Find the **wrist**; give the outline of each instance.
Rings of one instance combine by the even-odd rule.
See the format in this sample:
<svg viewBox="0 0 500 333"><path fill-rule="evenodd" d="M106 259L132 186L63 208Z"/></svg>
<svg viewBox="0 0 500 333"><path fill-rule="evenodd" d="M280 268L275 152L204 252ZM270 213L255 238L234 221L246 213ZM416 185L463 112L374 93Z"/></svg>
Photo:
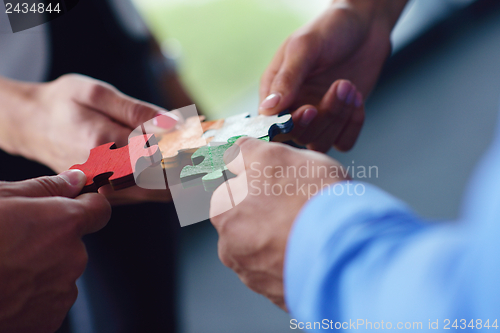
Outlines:
<svg viewBox="0 0 500 333"><path fill-rule="evenodd" d="M390 34L409 0L336 0L332 0L332 5L337 6L345 6L354 9L358 15L374 24L383 24Z"/></svg>
<svg viewBox="0 0 500 333"><path fill-rule="evenodd" d="M4 101L0 107L0 148L10 154L15 155L22 155L31 159L31 156L27 156L26 148L29 144L29 135L22 135L28 131L26 124L30 118L29 111L35 108L35 97L39 84L17 81L8 79L0 78L0 100Z"/></svg>
<svg viewBox="0 0 500 333"><path fill-rule="evenodd" d="M174 73L170 73L163 76L161 82L163 89L168 100L168 105L170 106L170 110L181 108L189 105L194 104L190 96L189 96L180 79L179 76Z"/></svg>

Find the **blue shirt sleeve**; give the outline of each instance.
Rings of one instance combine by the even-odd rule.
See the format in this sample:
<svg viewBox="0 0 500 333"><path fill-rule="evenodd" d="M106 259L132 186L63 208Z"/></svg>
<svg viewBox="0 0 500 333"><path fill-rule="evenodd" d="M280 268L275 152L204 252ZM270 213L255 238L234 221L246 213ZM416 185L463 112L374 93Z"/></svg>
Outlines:
<svg viewBox="0 0 500 333"><path fill-rule="evenodd" d="M296 220L289 236L285 258L284 276L285 300L294 322L291 328L307 328L307 323L318 330L337 328L370 331L381 329L402 329L413 331L476 331L481 328L498 330L500 323L500 222L500 123L492 145L474 173L466 192L459 221L429 222L418 217L402 202L373 186L356 182L342 182L328 187L314 197L304 206Z"/></svg>
<svg viewBox="0 0 500 333"><path fill-rule="evenodd" d="M310 200L302 210L295 222L288 240L285 262L284 278L286 302L291 315L297 322L329 324L332 328L337 322L358 330L373 330L375 325L385 325L394 329L407 325L417 325L414 330L428 330L431 324L441 330L449 319L449 329L455 319L466 319L468 324L474 313L473 301L478 263L473 260L479 249L473 246L477 238L476 233L464 238L467 228L457 227L458 222L447 222L433 223L421 220L405 204L373 186L356 182L342 182ZM498 301L496 309L500 309Z"/></svg>

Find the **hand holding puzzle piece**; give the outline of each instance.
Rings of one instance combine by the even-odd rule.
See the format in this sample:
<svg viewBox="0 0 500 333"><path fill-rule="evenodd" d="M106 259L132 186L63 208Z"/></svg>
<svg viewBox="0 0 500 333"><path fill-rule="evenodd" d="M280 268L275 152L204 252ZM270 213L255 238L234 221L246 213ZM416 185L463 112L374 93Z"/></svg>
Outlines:
<svg viewBox="0 0 500 333"><path fill-rule="evenodd" d="M75 165L70 169L81 169L87 176L87 183L82 192L96 192L102 186L109 184L116 190L123 189L135 185L134 177L149 167L157 165L161 162L164 169L180 167L192 154L193 165L185 167L181 172L181 178L183 182L197 178L201 178L207 191L213 191L222 181L225 165L222 158L225 151L236 142L237 137L244 136L273 139L276 135L289 133L293 127L293 123L289 114L267 117L262 115L252 118L247 113L222 120L202 122L203 118L198 116L188 118L181 127L174 131L161 135L158 144L153 134L145 134L130 138L128 146L116 149L115 143L109 143L92 149L89 158L84 164ZM205 147L208 142L217 142L223 145Z"/></svg>

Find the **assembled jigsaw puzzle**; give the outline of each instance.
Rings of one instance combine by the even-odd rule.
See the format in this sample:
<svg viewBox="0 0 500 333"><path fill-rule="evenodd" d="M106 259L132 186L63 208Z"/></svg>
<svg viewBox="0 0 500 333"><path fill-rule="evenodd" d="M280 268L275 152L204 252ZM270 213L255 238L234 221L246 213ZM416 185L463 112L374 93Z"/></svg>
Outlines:
<svg viewBox="0 0 500 333"><path fill-rule="evenodd" d="M174 168L179 166L194 153L195 150L211 142L226 143L231 138L237 136L247 136L257 138L269 136L272 141L277 135L289 133L293 128L293 123L290 114L284 114L272 116L265 116L261 115L252 117L247 113L213 121L203 121L204 116L197 116L189 117L179 129L167 133L160 136L158 144L163 156L163 168Z"/></svg>
<svg viewBox="0 0 500 333"><path fill-rule="evenodd" d="M189 117L177 130L160 135L160 139L157 143L154 134L144 134L129 138L129 145L118 149L114 143L108 143L92 149L89 157L86 163L72 166L71 169L80 169L87 175L87 182L82 192L97 192L100 187L110 183L114 190L119 190L135 185L135 178L148 167L158 165L162 161L162 169L179 169L180 180L184 186L204 185L206 191L212 192L230 176L223 161L224 152L241 136L248 136L265 140L272 141L277 135L289 133L293 128L293 122L290 114L284 114L268 117L260 115L256 117L251 117L247 114L242 114L225 119L204 122L204 116L197 116ZM206 145L210 142L219 144ZM192 162L194 165L186 165Z"/></svg>
<svg viewBox="0 0 500 333"><path fill-rule="evenodd" d="M182 169L180 178L184 188L200 185L200 181L207 192L212 192L225 181L234 176L233 174L228 171L223 160L223 156L226 150L230 147L242 136L248 136L268 141L271 141L276 135L289 133L293 127L293 123L290 114L271 116L264 116L260 115L252 118L247 114L242 114L228 118L224 121L223 125L215 129L210 129L204 132L203 136L212 142L220 145L212 146L210 145L199 148L191 157L193 165L186 166Z"/></svg>
<svg viewBox="0 0 500 333"><path fill-rule="evenodd" d="M203 137L211 141L218 142L228 142L229 139L236 136L247 136L255 138L269 137L271 141L279 134L288 134L293 128L293 123L290 114L284 114L269 116L259 115L253 118L248 113L244 114L236 115L226 119L221 127L216 129L209 129L203 133Z"/></svg>

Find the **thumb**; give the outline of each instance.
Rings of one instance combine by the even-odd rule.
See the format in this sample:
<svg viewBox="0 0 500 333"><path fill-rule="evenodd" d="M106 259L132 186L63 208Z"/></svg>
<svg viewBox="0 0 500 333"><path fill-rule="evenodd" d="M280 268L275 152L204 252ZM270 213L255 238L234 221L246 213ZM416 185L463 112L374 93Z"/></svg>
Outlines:
<svg viewBox="0 0 500 333"><path fill-rule="evenodd" d="M47 197L56 196L74 198L78 196L86 183L86 175L80 170L68 170L57 176L45 177L37 178L19 182L10 182L2 183L0 187L0 197Z"/></svg>
<svg viewBox="0 0 500 333"><path fill-rule="evenodd" d="M293 39L288 43L283 62L280 68L273 79L269 89L269 95L262 102L259 108L259 113L266 115L271 115L276 114L290 107L296 98L299 91L305 79L309 73L315 60L314 52L311 51L305 42L300 39Z"/></svg>
<svg viewBox="0 0 500 333"><path fill-rule="evenodd" d="M158 106L138 100L124 94L111 85L97 80L90 79L85 81L84 85L77 94L76 99L79 103L89 107L132 129L160 115L164 115L163 119L167 118L171 118L175 121L175 117L162 108ZM167 125L172 127L172 119L167 119ZM162 126L165 121L160 121L158 126Z"/></svg>
<svg viewBox="0 0 500 333"><path fill-rule="evenodd" d="M150 121L156 126L162 129L170 129L176 126L179 119L176 115L152 104L135 99L118 92L117 102L109 104L107 108L103 111L111 117L117 120L130 128L134 128Z"/></svg>

